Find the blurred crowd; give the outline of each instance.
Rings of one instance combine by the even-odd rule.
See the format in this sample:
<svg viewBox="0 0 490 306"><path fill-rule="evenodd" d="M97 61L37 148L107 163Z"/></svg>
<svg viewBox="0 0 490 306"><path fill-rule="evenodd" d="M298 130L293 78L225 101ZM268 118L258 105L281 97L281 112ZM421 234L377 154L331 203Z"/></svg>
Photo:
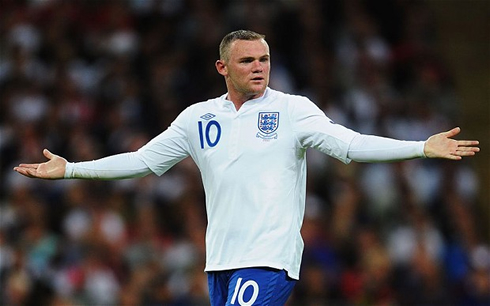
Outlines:
<svg viewBox="0 0 490 306"><path fill-rule="evenodd" d="M43 147L72 161L91 160L111 154L135 150L162 131L187 105L224 94L226 87L214 67L221 38L230 31L244 28L265 34L271 49L271 88L308 96L333 120L359 132L409 140L420 140L460 124L458 101L451 75L435 48L437 33L430 10L423 1L299 0L122 0L118 1L2 0L0 12L0 299L3 305L208 305L207 278L204 272L206 215L200 174L192 160L186 159L161 177L151 175L141 179L113 181L62 180L48 181L27 179L11 170L21 162L43 162ZM478 204L479 182L471 161L416 160L389 164L343 164L313 150L308 152L308 191L303 233L305 248L301 276L288 305L490 305L490 251L482 231Z"/></svg>

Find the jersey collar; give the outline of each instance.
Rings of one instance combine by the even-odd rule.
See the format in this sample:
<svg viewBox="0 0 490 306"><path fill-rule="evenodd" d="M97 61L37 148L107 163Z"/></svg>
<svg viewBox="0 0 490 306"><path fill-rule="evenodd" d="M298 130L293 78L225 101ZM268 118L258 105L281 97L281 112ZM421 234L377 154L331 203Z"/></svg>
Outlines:
<svg viewBox="0 0 490 306"><path fill-rule="evenodd" d="M244 103L241 108L245 107L249 107L256 104L261 102L267 98L271 93L271 89L268 87L267 87L264 92L264 93L261 97L254 99L249 100ZM232 107L234 110L235 108L233 102L227 99L228 93L226 93L222 95L221 94L220 98L223 102L225 106Z"/></svg>

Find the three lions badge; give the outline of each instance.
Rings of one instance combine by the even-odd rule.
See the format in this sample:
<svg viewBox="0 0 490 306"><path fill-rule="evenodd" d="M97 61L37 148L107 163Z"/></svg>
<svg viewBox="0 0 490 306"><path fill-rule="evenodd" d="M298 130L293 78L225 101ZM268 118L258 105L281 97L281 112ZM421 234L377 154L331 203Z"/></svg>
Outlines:
<svg viewBox="0 0 490 306"><path fill-rule="evenodd" d="M255 137L261 138L265 140L273 139L277 139L277 135L276 131L278 127L279 123L279 112L259 112L258 117L258 127L259 131Z"/></svg>

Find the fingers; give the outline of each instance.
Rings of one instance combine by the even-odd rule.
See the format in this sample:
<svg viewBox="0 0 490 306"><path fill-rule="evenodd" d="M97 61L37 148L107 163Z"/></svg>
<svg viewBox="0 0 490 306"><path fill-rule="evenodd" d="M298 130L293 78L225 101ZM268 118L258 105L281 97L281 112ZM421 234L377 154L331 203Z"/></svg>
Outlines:
<svg viewBox="0 0 490 306"><path fill-rule="evenodd" d="M446 136L446 137L450 138L460 133L461 129L458 127L456 127L452 129L451 130L444 133Z"/></svg>
<svg viewBox="0 0 490 306"><path fill-rule="evenodd" d="M458 150L456 152L457 155L462 156L474 156L478 151L479 153L479 148L469 147L465 147L463 148L458 148Z"/></svg>
<svg viewBox="0 0 490 306"><path fill-rule="evenodd" d="M448 158L454 160L460 160L464 157L474 156L476 153L480 151L480 148L476 147L468 146L458 146L455 151L450 154L450 155L445 158Z"/></svg>
<svg viewBox="0 0 490 306"><path fill-rule="evenodd" d="M447 159L454 160L461 160L462 158L462 156L458 155L450 155L446 157Z"/></svg>
<svg viewBox="0 0 490 306"><path fill-rule="evenodd" d="M49 151L48 149L44 149L43 152L44 156L50 160L54 157L54 154Z"/></svg>
<svg viewBox="0 0 490 306"><path fill-rule="evenodd" d="M458 146L456 150L456 154L459 156L474 156L477 152L481 151L479 147L475 147L480 143L477 141L468 141L464 140L466 141L459 141L457 142Z"/></svg>
<svg viewBox="0 0 490 306"><path fill-rule="evenodd" d="M20 172L17 170L26 169L32 169L37 170L38 166L39 168L40 163L36 163L28 164L22 163L18 165L20 166L14 167L14 170ZM48 150L46 149L43 150L43 155L50 160L55 156L55 155Z"/></svg>
<svg viewBox="0 0 490 306"><path fill-rule="evenodd" d="M27 176L32 178L37 177L36 173L37 173L35 170L31 169L26 169L25 172Z"/></svg>
<svg viewBox="0 0 490 306"><path fill-rule="evenodd" d="M31 178L35 177L36 170L35 170L31 168L19 167L15 167L14 170L19 173L23 175Z"/></svg>
<svg viewBox="0 0 490 306"><path fill-rule="evenodd" d="M471 146L463 146L459 145L457 148L458 151L464 151L479 152L480 150L480 148L479 147Z"/></svg>
<svg viewBox="0 0 490 306"><path fill-rule="evenodd" d="M458 146L475 146L479 144L479 141L473 140L469 141L471 140L460 140L458 141L457 142Z"/></svg>
<svg viewBox="0 0 490 306"><path fill-rule="evenodd" d="M457 151L455 154L455 156L465 157L469 156L473 156L477 153L470 151Z"/></svg>
<svg viewBox="0 0 490 306"><path fill-rule="evenodd" d="M33 177L35 176L31 173L36 173L38 168L39 164L21 164L18 166L13 168L13 170L19 173L28 177Z"/></svg>
<svg viewBox="0 0 490 306"><path fill-rule="evenodd" d="M30 168L37 169L39 166L39 164L19 164L18 168L19 167L26 168Z"/></svg>
<svg viewBox="0 0 490 306"><path fill-rule="evenodd" d="M44 148L43 155L49 160L43 163L27 164L20 164L16 167L13 168L13 170L25 176L32 178L54 179L58 179L63 177L63 172L66 162L66 160L57 155L53 154L48 150Z"/></svg>
<svg viewBox="0 0 490 306"><path fill-rule="evenodd" d="M458 147L459 146L475 146L479 144L479 141L475 140L457 140ZM452 129L451 130L444 133L446 137L451 138L454 136L455 136L461 132L461 129L458 127L456 127Z"/></svg>
<svg viewBox="0 0 490 306"><path fill-rule="evenodd" d="M457 146L455 152L450 154L447 158L454 160L460 160L464 157L473 156L480 151L480 148L476 146L479 145L479 141L475 140L457 140L456 142ZM461 129L458 127L456 127L445 133L444 133L447 138L451 138L455 136L460 133Z"/></svg>

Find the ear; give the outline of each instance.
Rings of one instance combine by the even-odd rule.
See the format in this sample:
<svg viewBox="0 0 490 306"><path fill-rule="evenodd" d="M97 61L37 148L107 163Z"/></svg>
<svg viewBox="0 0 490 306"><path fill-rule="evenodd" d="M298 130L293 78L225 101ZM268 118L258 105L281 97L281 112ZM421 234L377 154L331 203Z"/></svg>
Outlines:
<svg viewBox="0 0 490 306"><path fill-rule="evenodd" d="M227 67L224 61L222 60L217 60L215 64L216 70L217 68L218 73L224 76L228 75L227 74Z"/></svg>

